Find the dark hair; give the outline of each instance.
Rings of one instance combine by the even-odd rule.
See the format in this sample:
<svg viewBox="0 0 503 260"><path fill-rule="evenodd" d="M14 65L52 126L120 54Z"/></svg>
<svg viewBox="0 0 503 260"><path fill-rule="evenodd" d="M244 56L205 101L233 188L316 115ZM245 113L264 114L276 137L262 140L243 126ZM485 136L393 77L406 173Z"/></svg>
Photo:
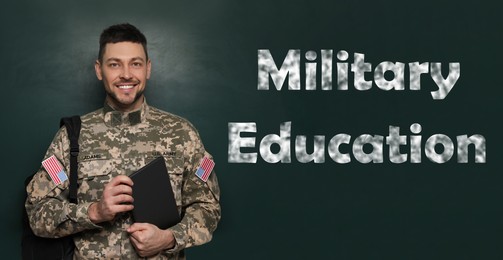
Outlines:
<svg viewBox="0 0 503 260"><path fill-rule="evenodd" d="M147 42L146 38L143 33L134 26L128 23L120 24L113 25L107 28L101 33L100 38L99 45L100 43L98 60L101 62L104 54L106 44L110 43L127 42L139 43L142 44L147 59L148 61Z"/></svg>

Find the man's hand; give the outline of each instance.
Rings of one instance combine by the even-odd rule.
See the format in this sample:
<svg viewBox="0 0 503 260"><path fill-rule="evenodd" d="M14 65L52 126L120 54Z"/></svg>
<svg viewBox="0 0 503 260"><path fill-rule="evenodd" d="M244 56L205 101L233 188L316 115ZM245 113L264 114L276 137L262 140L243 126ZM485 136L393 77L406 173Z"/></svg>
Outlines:
<svg viewBox="0 0 503 260"><path fill-rule="evenodd" d="M132 187L133 183L131 179L125 175L121 175L113 178L109 183L105 185L101 200L92 204L91 204L88 210L88 214L91 221L96 224L114 219L115 215L118 213L130 211L133 207Z"/></svg>
<svg viewBox="0 0 503 260"><path fill-rule="evenodd" d="M174 247L176 242L175 238L170 230L160 230L157 226L147 223L135 223L126 230L130 235L130 239L138 254L142 257L146 257L154 255L163 250L169 249Z"/></svg>

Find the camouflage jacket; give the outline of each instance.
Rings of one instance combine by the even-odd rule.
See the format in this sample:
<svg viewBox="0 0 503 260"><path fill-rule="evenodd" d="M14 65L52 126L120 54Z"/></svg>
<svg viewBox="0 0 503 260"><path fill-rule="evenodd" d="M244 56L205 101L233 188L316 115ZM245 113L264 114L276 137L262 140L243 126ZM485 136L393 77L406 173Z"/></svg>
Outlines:
<svg viewBox="0 0 503 260"><path fill-rule="evenodd" d="M101 223L97 225L91 222L87 213L90 204L100 199L104 186L115 176L123 174L128 175L140 168L158 156L163 156L167 165L174 194L182 219L180 223L170 228L176 239L176 247L162 252L152 259L185 259L183 248L209 242L220 218L219 189L216 175L213 171L206 183L199 179L195 174L203 155L210 156L205 150L197 132L193 126L185 119L149 106L144 102L141 109L130 113L115 111L106 104L104 108L82 116L82 127L79 140L80 152L78 159L78 205L68 202L68 180L56 186L42 167L27 187L29 195L25 204L33 231L39 236L48 237L60 237L72 234L76 245L75 259L135 259L139 258L131 243L126 228L133 223L130 212L118 214L113 221ZM68 173L69 169L69 141L64 126L56 135L44 158L55 155Z"/></svg>

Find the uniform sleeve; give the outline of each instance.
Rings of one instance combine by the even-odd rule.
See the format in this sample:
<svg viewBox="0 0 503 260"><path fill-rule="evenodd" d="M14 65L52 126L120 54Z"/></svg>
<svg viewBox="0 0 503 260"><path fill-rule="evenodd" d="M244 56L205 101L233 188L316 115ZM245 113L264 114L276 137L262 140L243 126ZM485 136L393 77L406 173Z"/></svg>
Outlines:
<svg viewBox="0 0 503 260"><path fill-rule="evenodd" d="M87 229L100 228L91 222L87 212L91 203L86 203L76 204L68 202L68 195L69 179L57 185L52 181L48 173L41 167L26 188L28 196L25 205L29 219L31 228L36 235L43 237L61 237L79 232ZM47 151L44 159L54 155L62 165L66 173L69 174L69 143L65 127L59 130Z"/></svg>
<svg viewBox="0 0 503 260"><path fill-rule="evenodd" d="M220 194L216 173L212 171L206 183L202 181L195 173L203 157L207 156L212 159L210 154L206 153L197 131L193 130L189 132L188 141L185 146L186 148L185 153L186 159L182 192L182 219L180 223L170 228L176 240L175 248L168 250L168 252L174 252L189 247L203 244L210 241L213 233L216 228L221 216L221 211L219 202Z"/></svg>

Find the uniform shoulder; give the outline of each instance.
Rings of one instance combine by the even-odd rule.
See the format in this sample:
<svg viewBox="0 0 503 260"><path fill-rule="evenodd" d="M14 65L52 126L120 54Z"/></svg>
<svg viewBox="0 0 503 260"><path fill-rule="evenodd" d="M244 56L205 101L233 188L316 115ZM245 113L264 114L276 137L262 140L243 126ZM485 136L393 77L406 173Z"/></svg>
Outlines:
<svg viewBox="0 0 503 260"><path fill-rule="evenodd" d="M90 123L95 122L101 119L102 122L103 114L103 108L99 108L101 109L98 109L89 113L85 114L81 116L81 121L84 123Z"/></svg>
<svg viewBox="0 0 503 260"><path fill-rule="evenodd" d="M161 127L165 127L167 126L173 128L179 128L183 129L187 131L192 131L197 132L196 128L193 125L190 121L185 118L163 110L150 106L149 118L154 122L151 123L157 123Z"/></svg>

